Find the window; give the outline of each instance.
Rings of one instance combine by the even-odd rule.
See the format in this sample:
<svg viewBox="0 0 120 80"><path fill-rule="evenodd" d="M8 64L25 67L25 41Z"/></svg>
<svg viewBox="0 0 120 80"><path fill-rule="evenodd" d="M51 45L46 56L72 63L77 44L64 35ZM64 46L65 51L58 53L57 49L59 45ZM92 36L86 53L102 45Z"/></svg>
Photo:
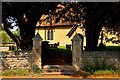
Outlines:
<svg viewBox="0 0 120 80"><path fill-rule="evenodd" d="M50 40L50 30L48 30L48 40Z"/></svg>
<svg viewBox="0 0 120 80"><path fill-rule="evenodd" d="M48 35L47 33L48 37L47 39L49 40L53 40L53 36L54 38L53 34L54 34L53 30L48 30Z"/></svg>
<svg viewBox="0 0 120 80"><path fill-rule="evenodd" d="M53 30L51 30L51 40L53 40Z"/></svg>

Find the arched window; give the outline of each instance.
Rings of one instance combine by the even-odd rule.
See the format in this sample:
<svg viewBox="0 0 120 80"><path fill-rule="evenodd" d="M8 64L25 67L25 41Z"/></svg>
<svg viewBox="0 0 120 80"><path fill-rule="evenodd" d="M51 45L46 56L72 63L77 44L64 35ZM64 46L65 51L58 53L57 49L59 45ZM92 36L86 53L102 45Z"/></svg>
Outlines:
<svg viewBox="0 0 120 80"><path fill-rule="evenodd" d="M50 30L48 30L48 40L50 40Z"/></svg>
<svg viewBox="0 0 120 80"><path fill-rule="evenodd" d="M51 40L53 40L53 30L51 30Z"/></svg>
<svg viewBox="0 0 120 80"><path fill-rule="evenodd" d="M48 38L46 39L51 40L53 40L54 35L53 30L48 30L48 35L47 33L48 37L47 35Z"/></svg>

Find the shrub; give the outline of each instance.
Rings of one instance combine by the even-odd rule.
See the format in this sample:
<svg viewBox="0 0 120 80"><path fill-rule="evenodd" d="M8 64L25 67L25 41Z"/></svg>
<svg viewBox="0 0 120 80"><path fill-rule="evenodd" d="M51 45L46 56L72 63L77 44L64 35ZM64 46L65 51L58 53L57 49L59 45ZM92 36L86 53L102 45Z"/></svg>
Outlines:
<svg viewBox="0 0 120 80"><path fill-rule="evenodd" d="M3 72L2 73L3 76L25 76L29 75L29 70L23 69L17 69L15 70L7 70Z"/></svg>
<svg viewBox="0 0 120 80"><path fill-rule="evenodd" d="M1 41L6 43L7 42L13 42L13 41L4 30L0 30L0 34L1 36L0 37Z"/></svg>
<svg viewBox="0 0 120 80"><path fill-rule="evenodd" d="M95 73L95 74L98 73L98 74L103 72L100 72L102 70L102 71L105 71L105 75L107 71L109 73L109 71L112 72L116 71L117 69L114 67L114 65L111 65L106 62L106 59L103 58L103 59L101 59L96 57L96 58L95 58L91 61L88 59L83 58L83 70L90 72L90 74L94 74ZM96 72L97 70L98 72ZM99 71L99 70L101 70ZM96 72L96 73L95 72Z"/></svg>
<svg viewBox="0 0 120 80"><path fill-rule="evenodd" d="M94 75L97 76L110 75L118 75L118 72L117 72L113 70L98 70L94 72Z"/></svg>
<svg viewBox="0 0 120 80"><path fill-rule="evenodd" d="M41 69L35 66L34 67L33 69L34 73L39 74L41 73Z"/></svg>

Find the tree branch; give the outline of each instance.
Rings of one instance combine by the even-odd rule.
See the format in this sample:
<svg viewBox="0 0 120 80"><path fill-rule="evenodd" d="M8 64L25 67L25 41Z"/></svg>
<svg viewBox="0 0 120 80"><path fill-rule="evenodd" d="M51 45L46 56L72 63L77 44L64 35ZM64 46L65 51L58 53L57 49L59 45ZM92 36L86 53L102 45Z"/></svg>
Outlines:
<svg viewBox="0 0 120 80"><path fill-rule="evenodd" d="M21 42L20 38L12 33L8 28L9 25L5 22L4 23L4 29L6 32L12 39L18 46L22 43Z"/></svg>

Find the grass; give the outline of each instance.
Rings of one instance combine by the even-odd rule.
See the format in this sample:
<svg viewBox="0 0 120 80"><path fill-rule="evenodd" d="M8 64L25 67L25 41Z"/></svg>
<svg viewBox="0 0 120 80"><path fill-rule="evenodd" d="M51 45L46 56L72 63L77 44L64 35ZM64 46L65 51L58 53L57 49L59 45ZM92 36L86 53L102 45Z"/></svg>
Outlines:
<svg viewBox="0 0 120 80"><path fill-rule="evenodd" d="M2 72L2 76L28 76L30 72L29 70L21 69L18 69L14 70L7 70Z"/></svg>
<svg viewBox="0 0 120 80"><path fill-rule="evenodd" d="M58 46L58 49L66 49L66 46Z"/></svg>
<svg viewBox="0 0 120 80"><path fill-rule="evenodd" d="M106 58L103 59L95 58L91 61L89 59L83 58L82 62L83 60L83 67L84 65L83 70L87 72L88 72L92 75L96 75L98 76L105 75L117 75L119 71L118 72L118 68L111 64L108 64Z"/></svg>
<svg viewBox="0 0 120 80"><path fill-rule="evenodd" d="M99 47L98 47L98 51L120 51L120 46L106 46L102 49L99 49Z"/></svg>
<svg viewBox="0 0 120 80"><path fill-rule="evenodd" d="M37 71L34 72L29 70L22 69L18 69L16 70L7 70L3 72L2 71L2 76L32 76L30 77L34 76L38 77L37 76L39 77L43 75L40 73L40 70L36 69ZM114 70L97 70L93 72L93 74L90 73L92 72L86 71L81 71L76 73L75 75L79 75L84 77L91 76L97 76L95 77L100 76L116 76L120 75L120 73L117 69L116 71Z"/></svg>
<svg viewBox="0 0 120 80"><path fill-rule="evenodd" d="M113 70L97 70L92 74L95 76L104 76L109 75L110 76L114 76L118 75L118 71L116 70L117 71Z"/></svg>
<svg viewBox="0 0 120 80"><path fill-rule="evenodd" d="M120 51L120 46L105 46L104 50L103 48L102 51ZM58 49L66 49L66 46L58 46Z"/></svg>
<svg viewBox="0 0 120 80"><path fill-rule="evenodd" d="M37 68L36 67L34 71L33 71L25 69L21 69L11 70L7 70L2 72L2 76L41 76L41 70Z"/></svg>
<svg viewBox="0 0 120 80"><path fill-rule="evenodd" d="M120 73L118 69L114 67L114 65L109 65L106 63L106 59L100 60L98 58L94 59L92 62L88 60L86 58L83 59L83 65L84 65L83 69L87 73L88 76L93 75L93 76L117 76L120 75ZM89 74L89 75L88 74Z"/></svg>
<svg viewBox="0 0 120 80"><path fill-rule="evenodd" d="M77 76L81 76L85 78L89 77L87 76L91 77L89 76L94 77L101 77L99 76L106 77L106 76L113 77L118 77L120 73L118 72L120 71L115 70L117 71L111 70L98 70L94 71L91 75L91 72L89 71L82 71L82 70L78 72L74 75Z"/></svg>
<svg viewBox="0 0 120 80"><path fill-rule="evenodd" d="M71 50L70 49L66 49L66 46L58 46L58 48L54 49L52 49L48 50L52 53L59 54L71 54Z"/></svg>
<svg viewBox="0 0 120 80"><path fill-rule="evenodd" d="M120 46L107 46L106 45L105 50L112 51L120 51Z"/></svg>
<svg viewBox="0 0 120 80"><path fill-rule="evenodd" d="M62 49L58 48L53 50L55 51L55 52L59 54L69 54L70 52L70 50L68 49Z"/></svg>

